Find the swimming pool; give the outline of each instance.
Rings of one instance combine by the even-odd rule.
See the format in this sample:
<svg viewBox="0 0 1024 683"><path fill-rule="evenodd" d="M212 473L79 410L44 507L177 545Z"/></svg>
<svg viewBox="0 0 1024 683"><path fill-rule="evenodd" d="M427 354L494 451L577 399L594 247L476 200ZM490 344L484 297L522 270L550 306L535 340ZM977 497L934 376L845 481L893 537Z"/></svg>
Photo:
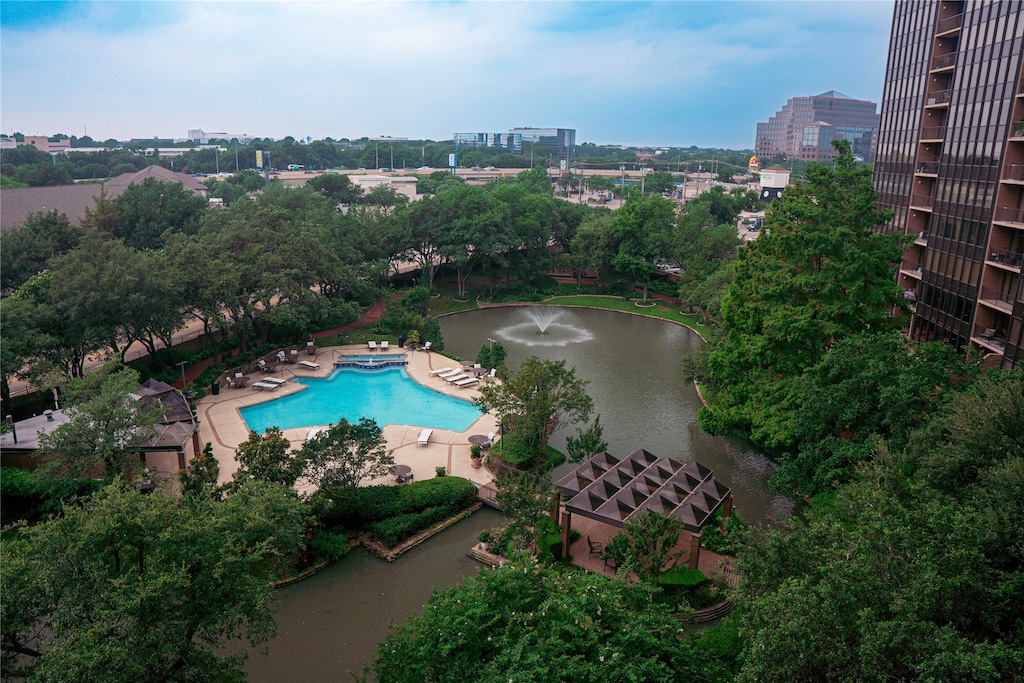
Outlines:
<svg viewBox="0 0 1024 683"><path fill-rule="evenodd" d="M346 361L369 362L374 361L378 362L391 361L398 361L406 359L404 354L363 354L361 355L341 355L342 360Z"/></svg>
<svg viewBox="0 0 1024 683"><path fill-rule="evenodd" d="M404 369L396 366L372 372L357 369L339 368L326 378L305 378L293 380L310 387L299 393L240 409L241 415L250 429L262 433L269 427L289 428L335 424L343 417L353 423L364 417L373 418L381 428L387 424L401 424L459 431L464 431L481 416L480 410L469 402L432 391L411 380Z"/></svg>

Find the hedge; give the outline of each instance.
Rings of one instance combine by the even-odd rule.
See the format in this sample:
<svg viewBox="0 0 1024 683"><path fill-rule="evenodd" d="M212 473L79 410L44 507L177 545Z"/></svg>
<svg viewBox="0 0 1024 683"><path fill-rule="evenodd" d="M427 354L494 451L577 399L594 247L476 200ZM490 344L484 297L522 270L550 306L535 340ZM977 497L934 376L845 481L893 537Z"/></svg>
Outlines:
<svg viewBox="0 0 1024 683"><path fill-rule="evenodd" d="M447 505L425 508L418 512L403 514L376 522L369 527L378 540L387 546L393 547L404 540L428 528L433 525L450 517L459 511L459 507Z"/></svg>
<svg viewBox="0 0 1024 683"><path fill-rule="evenodd" d="M344 492L328 501L318 501L314 508L320 511L321 522L328 528L336 526L359 527L366 524L442 506L457 510L467 507L475 501L478 495L476 486L466 479L459 477L446 476L413 482L402 486L384 485L361 487Z"/></svg>

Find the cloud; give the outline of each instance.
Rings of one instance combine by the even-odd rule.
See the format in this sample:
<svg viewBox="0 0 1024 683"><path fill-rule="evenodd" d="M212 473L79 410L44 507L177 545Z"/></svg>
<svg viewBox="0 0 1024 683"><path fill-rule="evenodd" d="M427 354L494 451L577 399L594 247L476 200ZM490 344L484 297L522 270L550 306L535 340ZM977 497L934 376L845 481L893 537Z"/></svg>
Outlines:
<svg viewBox="0 0 1024 683"><path fill-rule="evenodd" d="M883 2L609 2L243 2L159 3L102 2L65 4L63 14L3 22L0 45L3 130L77 133L84 122L97 137L183 136L189 127L272 136L355 137L380 134L447 139L455 131L502 131L519 125L576 127L581 141L750 146L756 120L766 120L790 97L834 89L865 99L880 98L892 7Z"/></svg>

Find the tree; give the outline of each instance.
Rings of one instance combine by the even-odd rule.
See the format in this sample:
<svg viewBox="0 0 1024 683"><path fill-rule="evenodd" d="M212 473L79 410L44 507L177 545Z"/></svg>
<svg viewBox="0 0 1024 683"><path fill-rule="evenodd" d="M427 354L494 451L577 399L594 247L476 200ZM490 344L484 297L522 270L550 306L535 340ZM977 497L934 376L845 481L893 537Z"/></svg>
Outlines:
<svg viewBox="0 0 1024 683"><path fill-rule="evenodd" d="M324 486L354 489L364 480L384 476L394 464L392 452L387 450L382 430L372 419L362 417L356 425L343 419L304 443L297 457L304 466L302 478L317 488Z"/></svg>
<svg viewBox="0 0 1024 683"><path fill-rule="evenodd" d="M21 225L5 232L0 243L0 289L6 292L15 290L30 278L43 270L51 257L68 252L77 246L82 235L82 230L70 224L66 215L53 210L30 214Z"/></svg>
<svg viewBox="0 0 1024 683"><path fill-rule="evenodd" d="M496 340L482 346L477 355L476 361L481 367L495 369L502 367L505 363L507 355L507 351L500 341Z"/></svg>
<svg viewBox="0 0 1024 683"><path fill-rule="evenodd" d="M208 442L201 453L195 455L188 465L188 469L179 471L182 496L189 497L209 498L213 500L220 500L222 491L218 488L219 470L219 464L212 450L212 443Z"/></svg>
<svg viewBox="0 0 1024 683"><path fill-rule="evenodd" d="M330 198L338 204L357 204L362 198L362 188L354 184L347 174L332 173L318 175L307 182L306 186Z"/></svg>
<svg viewBox="0 0 1024 683"><path fill-rule="evenodd" d="M280 484L289 488L293 487L304 471L305 464L303 459L290 451L290 443L278 427L269 427L262 436L254 431L250 431L248 439L237 447L235 457L238 463L238 468L233 475L233 480L237 485L252 480Z"/></svg>
<svg viewBox="0 0 1024 683"><path fill-rule="evenodd" d="M899 235L874 232L873 227L884 222L888 214L876 210L870 170L855 163L846 141L836 141L835 166L809 165L807 181L787 188L781 202L773 204L765 216L766 233L740 250L733 281L721 307L727 334L710 356L709 363L715 394L712 412L702 409L702 425L721 432L736 428L758 430L774 410L772 392L813 365L842 338L868 330L877 333L896 328L901 323L890 314L895 306L905 305L892 273L901 253Z"/></svg>
<svg viewBox="0 0 1024 683"><path fill-rule="evenodd" d="M625 205L616 212L611 223L609 237L615 255L612 262L616 269L629 275L634 287L638 284L643 284L643 300L647 299L648 285L657 270L655 262L669 254L669 241L675 218L674 203L658 195L644 197L635 191L629 194Z"/></svg>
<svg viewBox="0 0 1024 683"><path fill-rule="evenodd" d="M975 503L964 488L951 497L923 485L904 456L881 447L873 461L862 468L862 478L842 490L833 506L791 521L790 528L770 531L751 530L754 536L741 553L739 570L745 577L739 588L737 617L748 637L738 681L866 681L887 680L992 681L1022 678L1020 606L1010 595L1019 594L1022 560L1019 541L1023 469L1018 456L1009 481L1005 515ZM1009 545L999 542L1017 532L1016 540Z"/></svg>
<svg viewBox="0 0 1024 683"><path fill-rule="evenodd" d="M567 369L565 360L543 360L531 355L523 361L518 371L509 375L500 383L486 384L480 387L480 395L473 401L484 410L493 409L504 424L503 431L534 452L540 454L545 453L549 437L560 428L588 421L593 411L593 402L586 392L587 381L577 378L574 369Z"/></svg>
<svg viewBox="0 0 1024 683"><path fill-rule="evenodd" d="M551 506L552 491L540 477L527 473L515 473L510 470L501 470L495 481L497 502L508 521L507 531L512 551L524 551L537 543L540 526L539 522L546 514Z"/></svg>
<svg viewBox="0 0 1024 683"><path fill-rule="evenodd" d="M71 380L64 387L65 412L70 419L50 432L39 435L39 450L54 459L40 467L40 474L56 497L73 488L74 480L85 477L98 477L110 481L119 475L132 482L141 470L143 462L139 456L139 447L156 435L153 427L161 416L158 403L145 408L132 393L138 388L139 377L136 371L110 363L83 377Z"/></svg>
<svg viewBox="0 0 1024 683"><path fill-rule="evenodd" d="M913 432L927 422L948 396L954 395L978 370L952 347L939 343L911 344L903 334L895 332L882 334L864 333L843 339L815 365L790 384L788 393L780 396L787 419L776 420L758 432L760 440L777 452L780 466L772 475L773 485L811 495L832 489L853 479L857 465L871 458L879 440L884 440L890 449L901 450L906 447Z"/></svg>
<svg viewBox="0 0 1024 683"><path fill-rule="evenodd" d="M566 438L567 444L566 449L569 462L582 462L607 450L608 446L607 442L603 440L603 428L600 424L600 415L598 415L591 426L586 429L580 428L576 437L570 436Z"/></svg>
<svg viewBox="0 0 1024 683"><path fill-rule="evenodd" d="M121 219L120 229L114 236L122 238L127 246L139 249L158 249L164 245L164 232L193 234L198 230L202 213L206 210L207 203L204 198L187 189L180 183L161 182L153 178L146 178L142 183L132 184L115 200Z"/></svg>
<svg viewBox="0 0 1024 683"><path fill-rule="evenodd" d="M482 573L433 597L423 612L396 629L379 648L372 669L377 680L386 683L413 681L468 681L529 680L557 682L601 680L663 682L686 680L711 680L711 667L688 640L678 637L678 624L651 602L645 588L588 572L563 570L522 560Z"/></svg>
<svg viewBox="0 0 1024 683"><path fill-rule="evenodd" d="M675 566L680 556L671 552L678 543L682 527L680 522L671 517L650 511L646 511L628 520L620 534L624 539L617 542L621 549L619 572L622 576L635 572L640 579L654 585L659 575Z"/></svg>
<svg viewBox="0 0 1024 683"><path fill-rule="evenodd" d="M160 491L144 496L124 480L116 480L82 506L67 508L64 515L31 527L3 533L2 552L4 570L3 631L1 643L5 676L26 675L32 680L129 682L146 681L243 681L245 653L223 656L223 646L230 640L244 638L252 647L267 640L277 630L270 610L271 584L283 559L292 557L301 546L305 520L300 502L284 488L250 481L221 503L205 498L177 499Z"/></svg>

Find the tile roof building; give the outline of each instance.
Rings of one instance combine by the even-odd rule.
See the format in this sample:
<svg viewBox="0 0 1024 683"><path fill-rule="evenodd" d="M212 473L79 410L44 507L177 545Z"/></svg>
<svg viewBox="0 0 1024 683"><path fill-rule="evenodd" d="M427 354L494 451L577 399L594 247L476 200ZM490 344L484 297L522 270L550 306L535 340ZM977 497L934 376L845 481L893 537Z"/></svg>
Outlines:
<svg viewBox="0 0 1024 683"><path fill-rule="evenodd" d="M79 183L67 185L6 189L0 190L0 231L6 231L21 224L32 213L55 210L66 215L73 225L79 225L86 208L93 208L95 199L103 189L109 199L117 198L131 185L144 182L148 177L163 182L180 183L186 189L205 198L207 194L207 186L187 174L177 173L159 166L151 165L139 171L120 175L103 183Z"/></svg>

